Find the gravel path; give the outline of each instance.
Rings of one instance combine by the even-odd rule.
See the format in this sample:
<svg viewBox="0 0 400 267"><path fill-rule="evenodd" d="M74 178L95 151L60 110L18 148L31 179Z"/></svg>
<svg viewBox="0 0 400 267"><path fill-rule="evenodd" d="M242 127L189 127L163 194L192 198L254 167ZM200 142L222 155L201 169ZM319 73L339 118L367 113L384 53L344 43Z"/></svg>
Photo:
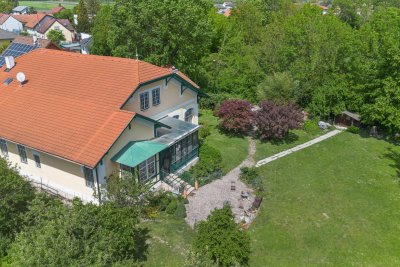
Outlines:
<svg viewBox="0 0 400 267"><path fill-rule="evenodd" d="M251 138L249 138L249 149L247 158L238 166L221 178L199 188L195 193L195 194L188 197L189 202L186 206L187 214L186 222L192 227L198 222L206 219L212 210L223 207L224 203L229 202L232 207L232 210L235 215L235 221L240 222L245 210L248 210L251 206L254 200L254 196L252 194L252 190L239 180L240 168L246 166L254 166L254 156L256 149L255 141ZM242 200L241 193L242 191L250 193L248 200ZM234 180L236 189L235 191L231 191L231 182Z"/></svg>

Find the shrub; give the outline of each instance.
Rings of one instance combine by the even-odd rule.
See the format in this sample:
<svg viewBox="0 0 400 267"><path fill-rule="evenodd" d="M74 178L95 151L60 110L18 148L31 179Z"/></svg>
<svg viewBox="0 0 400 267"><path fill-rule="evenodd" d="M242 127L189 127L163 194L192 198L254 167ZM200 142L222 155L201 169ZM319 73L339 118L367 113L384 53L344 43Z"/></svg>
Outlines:
<svg viewBox="0 0 400 267"><path fill-rule="evenodd" d="M253 187L256 191L256 195L261 195L264 190L263 181L263 177L260 176L257 169L254 167L243 167L239 170L241 170L240 179L247 184Z"/></svg>
<svg viewBox="0 0 400 267"><path fill-rule="evenodd" d="M210 97L201 98L200 105L201 108L204 109L214 110L219 108L220 104L224 101L230 99L234 98L233 97L232 95L224 93L217 93L219 94L212 93L208 93L208 96Z"/></svg>
<svg viewBox="0 0 400 267"><path fill-rule="evenodd" d="M224 208L215 210L211 212L206 221L200 222L197 226L197 234L194 241L193 248L194 255L203 255L220 266L240 266L247 265L250 253L250 239L247 232L240 230L238 224L235 223L233 214L229 206L225 206Z"/></svg>
<svg viewBox="0 0 400 267"><path fill-rule="evenodd" d="M260 109L256 113L255 119L259 136L261 140L272 139L282 139L288 134L289 130L294 129L299 129L303 121L303 116L301 111L296 105L291 103L279 105L269 101L262 101L260 104Z"/></svg>
<svg viewBox="0 0 400 267"><path fill-rule="evenodd" d="M308 120L304 123L303 127L304 131L310 134L312 134L316 133L321 132L321 129L319 127L317 122L315 121Z"/></svg>
<svg viewBox="0 0 400 267"><path fill-rule="evenodd" d="M203 140L207 138L211 133L210 131L210 127L207 125L202 125L199 130L199 138Z"/></svg>
<svg viewBox="0 0 400 267"><path fill-rule="evenodd" d="M156 219L159 215L159 211L160 207L152 207L150 206L145 208L145 215L148 219L152 220Z"/></svg>
<svg viewBox="0 0 400 267"><path fill-rule="evenodd" d="M199 154L200 160L195 166L190 169L191 174L197 179L200 185L202 185L210 181L220 178L222 175L222 166L221 168L222 156L220 151L211 146L207 144L203 144L200 148Z"/></svg>
<svg viewBox="0 0 400 267"><path fill-rule="evenodd" d="M359 134L360 132L360 128L359 128L355 126L349 126L348 128L347 126L347 131L354 134Z"/></svg>
<svg viewBox="0 0 400 267"><path fill-rule="evenodd" d="M175 198L171 192L155 191L157 192L149 193L148 192L147 199L148 203L147 203L149 207L158 207L160 211L164 211L166 209L170 202L175 201Z"/></svg>
<svg viewBox="0 0 400 267"><path fill-rule="evenodd" d="M187 218L186 217L186 208L184 204L185 203L179 202L177 205L176 209L174 214L176 218L181 219Z"/></svg>
<svg viewBox="0 0 400 267"><path fill-rule="evenodd" d="M167 213L172 215L173 214L174 214L177 208L177 201L171 201L168 205L166 209L166 211Z"/></svg>
<svg viewBox="0 0 400 267"><path fill-rule="evenodd" d="M253 125L253 113L251 109L252 107L248 101L244 100L225 100L221 105L216 115L220 118L220 127L224 130L231 133L238 134L246 134L252 129Z"/></svg>

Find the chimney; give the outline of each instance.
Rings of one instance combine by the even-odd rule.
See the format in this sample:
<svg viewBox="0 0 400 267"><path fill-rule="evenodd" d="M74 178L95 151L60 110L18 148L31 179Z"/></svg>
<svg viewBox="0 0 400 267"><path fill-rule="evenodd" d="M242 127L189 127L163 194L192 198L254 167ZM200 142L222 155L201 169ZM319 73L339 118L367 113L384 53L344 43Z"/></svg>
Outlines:
<svg viewBox="0 0 400 267"><path fill-rule="evenodd" d="M12 69L15 65L14 58L13 56L6 56L5 59L5 61L7 69L8 70Z"/></svg>
<svg viewBox="0 0 400 267"><path fill-rule="evenodd" d="M172 66L172 73L177 73L178 71L178 69L174 66Z"/></svg>

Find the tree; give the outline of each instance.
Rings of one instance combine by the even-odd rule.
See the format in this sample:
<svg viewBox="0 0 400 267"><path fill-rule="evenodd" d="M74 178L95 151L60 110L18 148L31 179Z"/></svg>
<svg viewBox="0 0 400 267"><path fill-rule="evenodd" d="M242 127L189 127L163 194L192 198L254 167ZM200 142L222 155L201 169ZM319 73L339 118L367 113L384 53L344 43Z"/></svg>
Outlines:
<svg viewBox="0 0 400 267"><path fill-rule="evenodd" d="M78 22L76 26L78 32L89 32L90 28L90 23L89 19L88 12L85 1L84 0L80 0L77 6L76 7L76 11L77 17L78 15L77 22Z"/></svg>
<svg viewBox="0 0 400 267"><path fill-rule="evenodd" d="M18 5L18 1L2 0L0 2L0 12L3 13L9 14L12 10L12 9Z"/></svg>
<svg viewBox="0 0 400 267"><path fill-rule="evenodd" d="M7 248L10 243L14 238L16 234L20 232L23 226L23 219L25 212L27 212L29 203L34 197L34 190L28 181L24 180L19 174L17 169L9 164L7 161L0 157L0 256L4 255Z"/></svg>
<svg viewBox="0 0 400 267"><path fill-rule="evenodd" d="M94 25L92 29L93 40L90 52L97 55L111 55L111 49L108 43L109 27L111 23L111 7L108 5L103 5L94 20Z"/></svg>
<svg viewBox="0 0 400 267"><path fill-rule="evenodd" d="M64 35L62 31L52 29L52 30L49 31L47 35L47 38L53 42L58 44L59 43L66 40Z"/></svg>
<svg viewBox="0 0 400 267"><path fill-rule="evenodd" d="M263 82L259 84L257 92L260 100L266 99L271 100L277 102L286 102L295 100L295 93L298 86L298 82L294 80L289 72L278 72L267 76Z"/></svg>
<svg viewBox="0 0 400 267"><path fill-rule="evenodd" d="M221 105L216 115L219 117L219 124L221 128L228 132L236 134L246 134L252 130L253 124L253 114L251 109L252 105L248 101L244 100L225 100Z"/></svg>
<svg viewBox="0 0 400 267"><path fill-rule="evenodd" d="M74 14L72 10L70 9L64 9L58 13L54 14L54 17L60 19L67 19L72 22L73 20L73 14Z"/></svg>
<svg viewBox="0 0 400 267"><path fill-rule="evenodd" d="M200 222L196 228L197 232L193 246L193 253L211 260L219 266L240 266L247 265L250 253L250 239L248 235L245 231L240 230L234 219L230 206L226 206L221 209L217 209L211 212L206 221Z"/></svg>
<svg viewBox="0 0 400 267"><path fill-rule="evenodd" d="M303 116L301 111L296 105L291 103L280 105L274 103L270 101L262 101L259 106L260 106L260 110L257 111L255 117L257 127L259 136L261 140L274 139L282 139L288 134L289 130L301 128L300 127L303 121Z"/></svg>
<svg viewBox="0 0 400 267"><path fill-rule="evenodd" d="M86 0L85 2L87 10L88 15L90 20L93 21L97 13L99 12L101 8L101 4L100 0Z"/></svg>
<svg viewBox="0 0 400 267"><path fill-rule="evenodd" d="M211 42L211 27L208 17L208 12L212 6L210 1L206 0L193 1L179 0L154 0L151 4L146 0L117 0L112 10L110 29L108 36L108 43L113 56L135 58L137 50L140 59L159 65L172 64L183 71L188 74L194 79L198 76L197 71L197 66L201 58L209 53Z"/></svg>

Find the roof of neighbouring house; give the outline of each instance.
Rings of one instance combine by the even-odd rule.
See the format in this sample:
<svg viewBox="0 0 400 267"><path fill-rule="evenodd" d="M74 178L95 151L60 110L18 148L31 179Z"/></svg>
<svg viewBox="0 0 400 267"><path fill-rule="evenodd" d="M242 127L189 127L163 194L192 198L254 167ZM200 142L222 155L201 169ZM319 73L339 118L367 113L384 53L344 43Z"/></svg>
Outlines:
<svg viewBox="0 0 400 267"><path fill-rule="evenodd" d="M10 16L11 15L5 14L0 14L0 25L4 23Z"/></svg>
<svg viewBox="0 0 400 267"><path fill-rule="evenodd" d="M8 31L1 29L0 30L0 40L11 40L15 39L18 35L13 32Z"/></svg>
<svg viewBox="0 0 400 267"><path fill-rule="evenodd" d="M357 114L346 110L346 112L345 110L342 114L346 115L354 119L355 120L360 121L360 116Z"/></svg>
<svg viewBox="0 0 400 267"><path fill-rule="evenodd" d="M16 58L33 50L39 48L61 49L57 46L58 45L53 44L50 40L37 38L36 43L36 44L33 43L33 39L32 37L22 36L17 36L5 50L1 53L0 58L0 67L4 65L5 63L5 59L3 59L7 56L12 56Z"/></svg>
<svg viewBox="0 0 400 267"><path fill-rule="evenodd" d="M27 28L33 28L45 17L50 15L44 14L23 14L21 15L12 15L14 18L23 23L24 23Z"/></svg>
<svg viewBox="0 0 400 267"><path fill-rule="evenodd" d="M54 7L50 10L46 13L48 14L56 14L60 12L65 9L63 6L57 6L55 7Z"/></svg>
<svg viewBox="0 0 400 267"><path fill-rule="evenodd" d="M36 31L43 34L47 32L52 25L56 22L58 22L66 28L67 30L72 31L74 30L69 20L67 19L58 19L49 16L43 19L38 27L37 27Z"/></svg>
<svg viewBox="0 0 400 267"><path fill-rule="evenodd" d="M29 7L27 6L18 6L14 8L11 10L15 12L19 12L23 11Z"/></svg>
<svg viewBox="0 0 400 267"><path fill-rule="evenodd" d="M0 137L67 160L93 168L97 164L128 125L136 114L125 110L121 110L122 106L139 86L157 79L165 79L172 76L194 86L198 88L191 80L182 74L174 72L170 69L156 66L139 60L101 56L87 55L48 49L37 49L16 59L16 65L8 72L0 71L0 133ZM28 80L22 87L15 81L15 77L18 72L23 72ZM14 78L13 82L8 85L2 83L8 78Z"/></svg>

